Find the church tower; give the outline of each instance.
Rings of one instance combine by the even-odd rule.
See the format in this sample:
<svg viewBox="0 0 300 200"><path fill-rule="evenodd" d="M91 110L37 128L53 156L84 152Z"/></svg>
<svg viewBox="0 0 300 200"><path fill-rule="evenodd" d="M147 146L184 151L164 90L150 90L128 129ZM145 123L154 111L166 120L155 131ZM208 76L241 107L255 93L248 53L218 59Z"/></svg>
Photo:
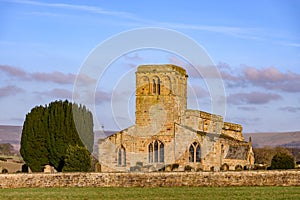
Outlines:
<svg viewBox="0 0 300 200"><path fill-rule="evenodd" d="M174 130L174 123L181 123L181 117L187 108L187 77L186 70L177 66L168 64L166 65L143 65L139 66L136 75L136 126L145 127L149 126L154 127L160 127L158 134L172 134Z"/></svg>

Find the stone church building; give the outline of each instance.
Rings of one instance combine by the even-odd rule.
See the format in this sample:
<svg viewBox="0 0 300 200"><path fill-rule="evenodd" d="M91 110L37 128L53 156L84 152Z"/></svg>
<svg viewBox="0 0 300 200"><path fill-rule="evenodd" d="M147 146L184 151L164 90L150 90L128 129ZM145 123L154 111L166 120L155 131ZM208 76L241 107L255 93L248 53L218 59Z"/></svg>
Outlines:
<svg viewBox="0 0 300 200"><path fill-rule="evenodd" d="M200 171L239 170L251 168L254 163L254 158L251 140L246 142L242 134L242 127L241 125L228 122L224 122L222 116L217 115L197 110L191 110L187 108L187 80L188 76L185 69L174 65L166 64L168 65L142 65L138 67L136 74L136 124L118 132L104 139L98 140L98 151L99 161L101 165L101 171L106 172L145 171L175 170L179 171L188 170Z"/></svg>

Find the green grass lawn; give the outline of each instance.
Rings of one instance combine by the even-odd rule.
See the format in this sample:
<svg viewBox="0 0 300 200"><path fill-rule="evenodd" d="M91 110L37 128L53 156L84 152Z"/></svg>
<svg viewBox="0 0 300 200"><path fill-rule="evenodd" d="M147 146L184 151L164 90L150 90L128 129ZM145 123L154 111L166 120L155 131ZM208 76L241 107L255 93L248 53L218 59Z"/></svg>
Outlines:
<svg viewBox="0 0 300 200"><path fill-rule="evenodd" d="M0 189L0 199L111 199L116 199L120 200L125 199L198 199L269 199L300 199L300 187L184 187L162 188L90 188L31 188L9 189Z"/></svg>

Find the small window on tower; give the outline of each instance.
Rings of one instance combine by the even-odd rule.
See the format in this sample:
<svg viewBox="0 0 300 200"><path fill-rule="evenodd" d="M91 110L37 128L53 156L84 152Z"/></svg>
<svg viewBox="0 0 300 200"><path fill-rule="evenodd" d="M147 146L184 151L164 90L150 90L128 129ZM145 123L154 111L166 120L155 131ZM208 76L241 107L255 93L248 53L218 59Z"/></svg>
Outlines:
<svg viewBox="0 0 300 200"><path fill-rule="evenodd" d="M160 95L160 79L158 79L157 89L158 91L158 95Z"/></svg>
<svg viewBox="0 0 300 200"><path fill-rule="evenodd" d="M153 82L153 94L156 94L156 83L154 79Z"/></svg>
<svg viewBox="0 0 300 200"><path fill-rule="evenodd" d="M157 76L154 80L153 78L152 91L152 93L155 94L160 95L161 88L160 87L161 83L159 78Z"/></svg>

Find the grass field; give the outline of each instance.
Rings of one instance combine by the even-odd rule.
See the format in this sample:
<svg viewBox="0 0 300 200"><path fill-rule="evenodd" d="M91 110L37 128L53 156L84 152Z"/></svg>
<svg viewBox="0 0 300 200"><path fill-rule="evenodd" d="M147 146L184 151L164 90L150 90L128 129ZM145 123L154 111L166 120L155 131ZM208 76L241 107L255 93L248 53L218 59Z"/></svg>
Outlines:
<svg viewBox="0 0 300 200"><path fill-rule="evenodd" d="M300 187L218 187L220 188L212 187L174 187L172 188L32 188L10 189L0 189L0 199L111 199L109 200L116 199L120 200L125 199L198 199L231 199L229 200L238 199L300 199Z"/></svg>

